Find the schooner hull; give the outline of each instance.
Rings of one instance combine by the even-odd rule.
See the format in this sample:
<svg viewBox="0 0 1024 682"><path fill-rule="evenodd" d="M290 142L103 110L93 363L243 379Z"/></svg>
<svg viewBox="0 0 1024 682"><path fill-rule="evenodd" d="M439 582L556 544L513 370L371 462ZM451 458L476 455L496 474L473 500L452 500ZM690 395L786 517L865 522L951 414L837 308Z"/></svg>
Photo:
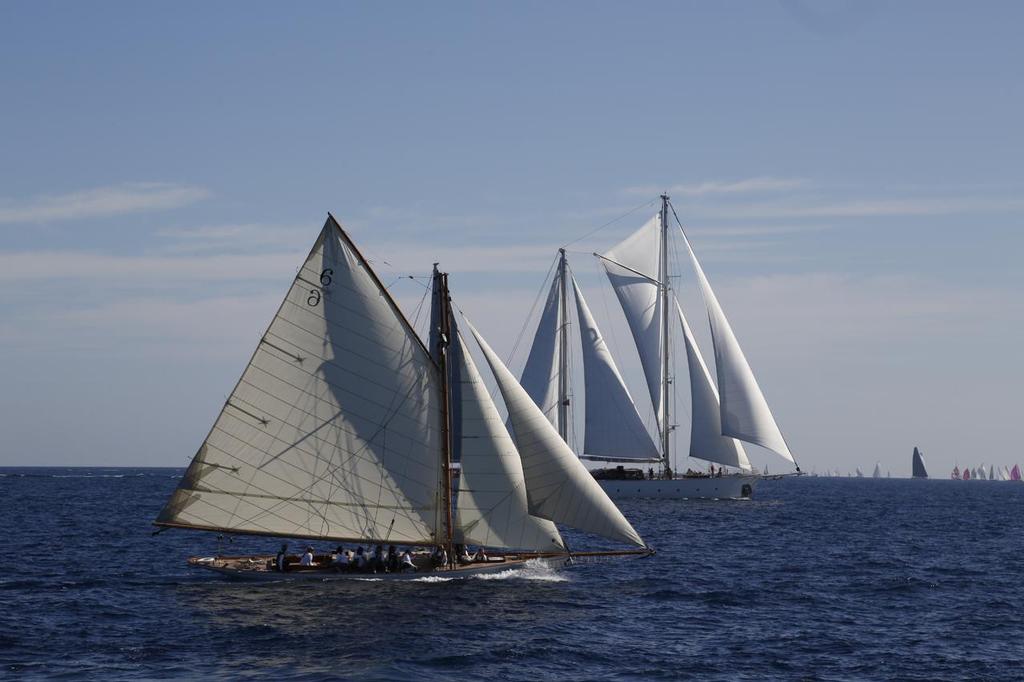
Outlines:
<svg viewBox="0 0 1024 682"><path fill-rule="evenodd" d="M756 484L765 476L750 474L734 474L729 476L680 478L669 480L656 479L652 480L599 480L600 485L612 499L635 498L661 498L687 500L714 499L748 499L752 497Z"/></svg>

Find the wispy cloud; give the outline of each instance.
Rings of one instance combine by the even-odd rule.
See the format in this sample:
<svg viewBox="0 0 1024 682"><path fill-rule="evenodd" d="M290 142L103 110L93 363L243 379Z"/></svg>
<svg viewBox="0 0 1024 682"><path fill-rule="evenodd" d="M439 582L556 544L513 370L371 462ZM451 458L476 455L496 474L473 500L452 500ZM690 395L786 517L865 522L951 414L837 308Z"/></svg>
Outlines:
<svg viewBox="0 0 1024 682"><path fill-rule="evenodd" d="M633 195L653 195L664 191L671 195L678 195L690 197L785 191L803 188L808 185L808 180L797 178L781 178L764 176L731 181L707 181L696 183L678 184L667 187L660 187L652 185L638 186L626 188L623 192Z"/></svg>
<svg viewBox="0 0 1024 682"><path fill-rule="evenodd" d="M281 226L257 224L227 224L205 226L190 228L167 228L156 231L156 235L163 241L158 248L161 253L246 252L265 250L273 248L283 249L294 248L300 249L308 245L316 234L316 229L309 226Z"/></svg>
<svg viewBox="0 0 1024 682"><path fill-rule="evenodd" d="M712 218L735 219L766 218L785 219L812 218L837 218L950 215L968 213L1019 212L1024 210L1024 200L998 197L920 197L895 199L866 199L843 201L771 202L702 207L696 207L689 211L691 215Z"/></svg>
<svg viewBox="0 0 1024 682"><path fill-rule="evenodd" d="M300 262L300 252L287 252L263 254L219 255L188 257L150 256L123 256L81 251L0 251L0 281L57 280L73 279L99 281L135 280L141 282L158 280L167 283L186 283L195 281L277 279L288 273L293 273Z"/></svg>
<svg viewBox="0 0 1024 682"><path fill-rule="evenodd" d="M102 187L57 195L42 195L23 200L0 199L0 223L25 223L92 218L155 210L175 208L191 204L210 196L210 191L199 187L168 183L131 183L119 185Z"/></svg>

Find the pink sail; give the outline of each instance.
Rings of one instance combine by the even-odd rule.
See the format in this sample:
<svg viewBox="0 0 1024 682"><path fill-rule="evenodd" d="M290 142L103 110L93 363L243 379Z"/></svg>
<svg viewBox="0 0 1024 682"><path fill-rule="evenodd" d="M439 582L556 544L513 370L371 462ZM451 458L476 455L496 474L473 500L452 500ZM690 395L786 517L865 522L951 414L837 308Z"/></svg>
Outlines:
<svg viewBox="0 0 1024 682"><path fill-rule="evenodd" d="M1010 473L1010 479L1016 481L1021 481L1021 473L1019 465L1015 464L1013 468Z"/></svg>
<svg viewBox="0 0 1024 682"><path fill-rule="evenodd" d="M970 480L971 478L971 474L969 469L965 468L965 469L962 476L963 480Z"/></svg>

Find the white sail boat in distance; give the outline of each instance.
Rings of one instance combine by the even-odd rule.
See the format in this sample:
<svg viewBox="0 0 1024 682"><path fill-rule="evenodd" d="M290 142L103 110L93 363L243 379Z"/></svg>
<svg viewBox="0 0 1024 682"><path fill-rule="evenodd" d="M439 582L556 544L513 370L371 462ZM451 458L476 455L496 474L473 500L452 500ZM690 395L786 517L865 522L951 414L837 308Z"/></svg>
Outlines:
<svg viewBox="0 0 1024 682"><path fill-rule="evenodd" d="M181 481L154 523L159 527L372 545L396 558L400 547L407 548L414 571L387 571L383 561L375 578L404 579L430 572L457 576L511 569L533 559L559 564L571 557L650 554L645 543L474 329L473 333L502 392L516 430L530 435L529 444L517 448L499 417L452 313L447 274L435 270L430 349L423 343L359 250L330 215L273 319ZM277 556L191 557L188 564L235 577L258 579L303 578L323 579L366 578L329 554L315 555L310 567L283 551ZM570 553L555 524L564 524L635 549ZM469 543L486 548L476 561L457 561Z"/></svg>
<svg viewBox="0 0 1024 682"><path fill-rule="evenodd" d="M912 455L912 478L928 479L928 476L923 457L923 453L915 445Z"/></svg>
<svg viewBox="0 0 1024 682"><path fill-rule="evenodd" d="M622 463L617 467L593 472L611 496L694 498L747 498L761 476L754 473L740 440L770 449L795 466L795 462L731 327L680 224L679 228L710 320L717 384L704 360L682 308L671 289L673 271L668 255L670 197L661 195L661 211L623 241L598 257L622 308L640 360L657 426L657 443L648 432L568 264L564 249L560 250L557 267L522 376L522 385L564 439L568 440L571 399L569 363L570 289L574 298L582 349L584 390L584 442L579 456L586 460ZM673 403L673 342L681 331L688 364L691 409L689 457L720 465L715 475L673 472L675 419L670 409Z"/></svg>

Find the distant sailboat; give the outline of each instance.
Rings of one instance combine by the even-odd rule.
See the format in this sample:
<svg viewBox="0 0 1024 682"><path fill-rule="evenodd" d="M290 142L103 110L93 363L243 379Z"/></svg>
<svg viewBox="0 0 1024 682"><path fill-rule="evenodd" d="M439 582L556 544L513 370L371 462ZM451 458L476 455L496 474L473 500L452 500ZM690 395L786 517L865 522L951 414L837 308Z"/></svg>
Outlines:
<svg viewBox="0 0 1024 682"><path fill-rule="evenodd" d="M926 479L928 476L923 458L923 455L915 445L912 456L912 478L921 478ZM959 474L958 469L954 468L953 478L959 478Z"/></svg>
<svg viewBox="0 0 1024 682"><path fill-rule="evenodd" d="M570 556L556 522L639 548L612 554L647 554L644 542L477 333L471 330L493 373L522 445L514 445L458 330L452 311L446 274L435 271L430 349L421 340L370 266L334 218L329 217L276 314L194 459L155 522L159 527L410 548L417 573L379 572L388 579L410 578L427 571L459 575L505 570L533 559L561 563ZM237 577L257 579L304 578L321 580L360 577L332 569L332 555L315 556L313 566L297 566L297 557L191 557L190 565ZM456 562L455 547L471 544L492 548L490 561ZM444 548L448 560L432 561L427 547ZM283 559L284 573L272 568Z"/></svg>
<svg viewBox="0 0 1024 682"><path fill-rule="evenodd" d="M618 467L593 472L607 493L618 496L697 498L748 498L760 476L754 472L740 441L756 444L772 450L796 466L795 462L729 324L681 226L679 231L702 295L711 328L717 378L717 387L672 289L674 275L670 273L669 198L663 194L661 211L630 236L598 257L621 306L636 346L656 420L657 444L647 430L568 264L564 249L560 250L558 262L520 383L567 442L571 402L569 362L569 331L573 317L578 321L583 363L584 439L580 459L620 463ZM681 331L687 359L691 407L689 457L720 465L717 475L678 476L672 470L674 425L669 411L673 403L673 338ZM661 469L656 479L644 475L642 466L655 464ZM575 302L575 316L569 309L570 292ZM735 473L724 475L722 467L730 467Z"/></svg>
<svg viewBox="0 0 1024 682"><path fill-rule="evenodd" d="M958 466L954 466L954 468L951 474L951 478L954 480L961 480L962 476ZM923 465L923 458L922 463Z"/></svg>
<svg viewBox="0 0 1024 682"><path fill-rule="evenodd" d="M993 465L990 465L988 475L988 480L997 480L996 477L995 469Z"/></svg>
<svg viewBox="0 0 1024 682"><path fill-rule="evenodd" d="M858 466L855 470L856 477L864 477L864 475L862 471L861 471L859 467Z"/></svg>
<svg viewBox="0 0 1024 682"><path fill-rule="evenodd" d="M962 476L962 480L971 480L973 477L971 470L967 468L964 468Z"/></svg>
<svg viewBox="0 0 1024 682"><path fill-rule="evenodd" d="M1021 481L1022 478L1020 468L1018 464L1015 464L1010 472L1010 481Z"/></svg>
<svg viewBox="0 0 1024 682"><path fill-rule="evenodd" d="M875 467L873 471L872 478L873 478L877 479L882 477L880 466L880 463L876 462L876 463Z"/></svg>

